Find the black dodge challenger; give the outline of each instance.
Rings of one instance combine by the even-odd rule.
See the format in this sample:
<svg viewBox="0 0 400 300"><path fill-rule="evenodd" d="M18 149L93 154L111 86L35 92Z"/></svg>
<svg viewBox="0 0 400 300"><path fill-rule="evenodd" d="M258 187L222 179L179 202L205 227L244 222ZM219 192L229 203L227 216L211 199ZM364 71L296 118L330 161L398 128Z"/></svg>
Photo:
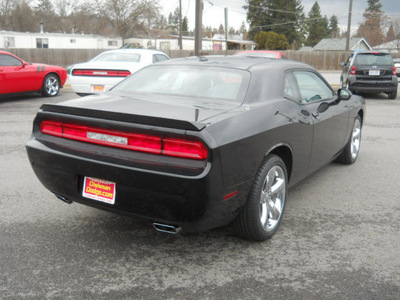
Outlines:
<svg viewBox="0 0 400 300"><path fill-rule="evenodd" d="M211 56L178 59L149 66L128 77L109 92L59 103L43 105L34 120L32 136L26 146L32 168L43 185L60 199L68 203L76 202L102 209L143 219L152 223L157 230L172 233L182 230L197 231L225 225L232 222L238 233L244 238L261 241L270 238L277 230L282 218L289 187L335 159L347 164L355 163L360 147L362 126L365 114L365 103L362 97L353 95L345 89L339 90L338 95L315 69L303 63L254 57L215 57Z"/></svg>

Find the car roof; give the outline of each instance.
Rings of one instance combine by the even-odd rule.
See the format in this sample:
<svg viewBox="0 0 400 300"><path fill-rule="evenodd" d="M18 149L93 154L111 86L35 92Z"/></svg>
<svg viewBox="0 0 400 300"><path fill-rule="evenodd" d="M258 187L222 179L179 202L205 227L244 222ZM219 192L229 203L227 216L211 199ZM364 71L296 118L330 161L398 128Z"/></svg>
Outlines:
<svg viewBox="0 0 400 300"><path fill-rule="evenodd" d="M208 66L240 69L245 70L253 71L261 68L264 69L271 69L282 70L294 68L303 69L315 69L307 64L301 62L289 60L280 60L272 58L261 57L241 56L227 55L229 56L220 56L216 55L214 56L195 56L183 58L179 58L157 63L156 65L180 65L203 66Z"/></svg>
<svg viewBox="0 0 400 300"><path fill-rule="evenodd" d="M121 49L117 49L107 50L102 53L110 53L108 52L117 53L139 53L144 54L142 53L158 54L162 54L166 55L163 51L151 49L130 48L129 48L125 48Z"/></svg>

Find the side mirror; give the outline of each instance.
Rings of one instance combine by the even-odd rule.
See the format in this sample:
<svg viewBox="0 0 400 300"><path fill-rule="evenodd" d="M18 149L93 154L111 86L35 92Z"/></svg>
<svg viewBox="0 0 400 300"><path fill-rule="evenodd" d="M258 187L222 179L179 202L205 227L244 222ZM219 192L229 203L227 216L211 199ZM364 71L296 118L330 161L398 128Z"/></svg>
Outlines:
<svg viewBox="0 0 400 300"><path fill-rule="evenodd" d="M339 89L338 92L338 99L341 100L349 100L351 98L352 94L351 92L345 89Z"/></svg>
<svg viewBox="0 0 400 300"><path fill-rule="evenodd" d="M343 67L347 64L344 62L340 62L340 66Z"/></svg>

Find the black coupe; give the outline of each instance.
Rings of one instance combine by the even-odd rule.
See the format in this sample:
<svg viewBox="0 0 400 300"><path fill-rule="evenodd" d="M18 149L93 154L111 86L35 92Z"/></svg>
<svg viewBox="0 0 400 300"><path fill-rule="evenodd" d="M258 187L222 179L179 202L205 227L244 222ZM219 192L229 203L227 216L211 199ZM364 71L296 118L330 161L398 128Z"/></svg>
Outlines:
<svg viewBox="0 0 400 300"><path fill-rule="evenodd" d="M360 147L362 126L365 114L365 103L362 97L354 95L344 89L336 93L318 72L307 64L291 61L251 57L215 57L210 56L178 59L149 66L130 76L107 93L54 104L43 104L34 121L32 136L26 146L31 165L42 184L60 199L68 203L75 202L143 219L152 223L157 230L174 233L180 230L197 231L233 223L239 234L245 238L260 241L270 238L276 231L282 219L288 188L335 159L350 164L356 161Z"/></svg>

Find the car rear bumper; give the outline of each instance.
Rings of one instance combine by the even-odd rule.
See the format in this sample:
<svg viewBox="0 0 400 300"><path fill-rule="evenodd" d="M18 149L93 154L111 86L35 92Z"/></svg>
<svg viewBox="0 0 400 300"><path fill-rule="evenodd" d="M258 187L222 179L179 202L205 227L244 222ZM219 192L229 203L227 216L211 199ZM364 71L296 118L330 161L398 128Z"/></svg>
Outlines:
<svg viewBox="0 0 400 300"><path fill-rule="evenodd" d="M82 76L70 76L70 82L71 86L75 93L82 94L90 94L99 93L107 91L123 80L126 77L108 78L104 77L86 76L88 77Z"/></svg>
<svg viewBox="0 0 400 300"><path fill-rule="evenodd" d="M352 91L359 92L375 93L386 92L392 92L397 90L398 86L398 80L397 80L396 76L391 76L391 80L379 80L367 79L369 80L362 79L358 79L354 76L350 76L352 77L349 77L349 86Z"/></svg>
<svg viewBox="0 0 400 300"><path fill-rule="evenodd" d="M92 159L66 153L36 139L32 138L26 145L28 156L35 174L47 189L58 196L70 201L152 222L181 227L188 231L199 231L225 225L234 219L240 208L246 200L251 184L251 180L232 187L224 188L219 163L209 164L200 175L189 176L146 170L129 166ZM85 176L95 177L116 183L116 191L115 204L109 204L86 198L82 196L83 182ZM229 194L237 190L237 195L225 200L223 196Z"/></svg>

